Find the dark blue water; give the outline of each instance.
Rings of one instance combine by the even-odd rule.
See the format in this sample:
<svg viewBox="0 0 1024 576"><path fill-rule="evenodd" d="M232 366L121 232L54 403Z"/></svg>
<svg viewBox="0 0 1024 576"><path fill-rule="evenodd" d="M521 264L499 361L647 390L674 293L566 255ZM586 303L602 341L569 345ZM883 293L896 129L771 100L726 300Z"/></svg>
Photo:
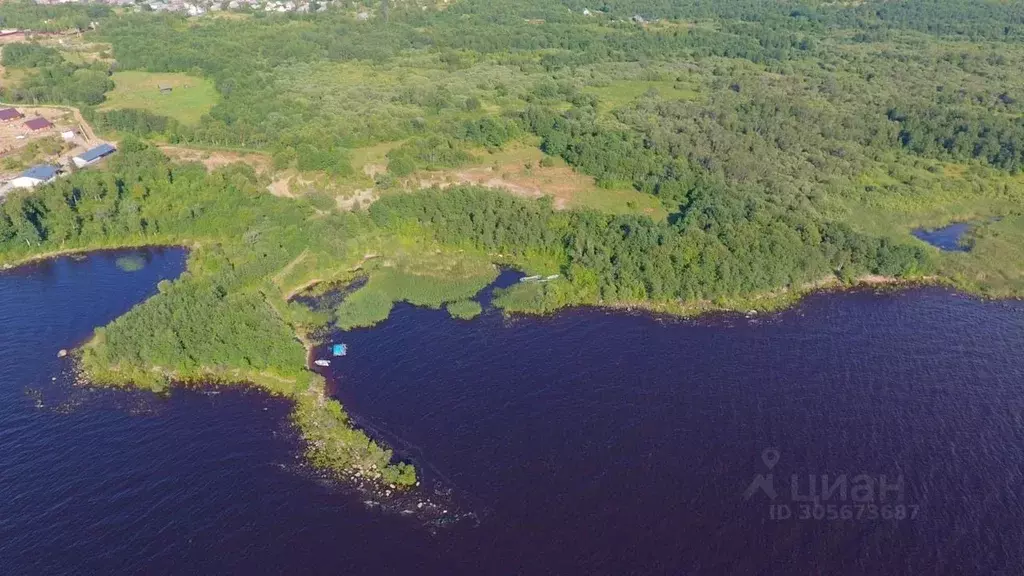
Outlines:
<svg viewBox="0 0 1024 576"><path fill-rule="evenodd" d="M591 311L572 311L549 318L506 321L493 312L470 322L452 321L444 312L401 306L385 324L345 335L350 354L334 363L335 391L358 420L415 459L431 480L451 487L459 504L478 512L481 523L430 533L414 518L367 508L358 496L318 479L301 465L285 402L245 391L176 391L167 399L137 393L89 391L50 381L65 367L54 355L153 292L156 281L178 272L182 254L150 252L150 265L135 274L119 271L109 255L43 265L0 277L0 570L12 574L168 573L449 574L1018 574L1024 572L1024 304L981 302L939 290L814 296L793 311L751 320L729 317L688 323ZM863 504L833 492L805 519L789 485L796 473L799 497L808 495L808 476L881 478L901 486ZM769 473L776 500L758 491L745 500L744 490ZM785 505L794 517L776 519Z"/></svg>
<svg viewBox="0 0 1024 576"><path fill-rule="evenodd" d="M971 247L963 242L963 237L975 227L978 223L966 222L956 222L948 225L944 227L930 230L923 228L918 228L912 231L912 234L923 241L944 251L951 251L966 252L970 251Z"/></svg>

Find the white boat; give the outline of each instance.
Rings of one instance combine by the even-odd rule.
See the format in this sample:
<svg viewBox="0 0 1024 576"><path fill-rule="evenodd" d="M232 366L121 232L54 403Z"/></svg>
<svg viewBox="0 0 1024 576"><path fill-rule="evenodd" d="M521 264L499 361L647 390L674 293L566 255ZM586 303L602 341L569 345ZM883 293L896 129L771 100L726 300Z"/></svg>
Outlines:
<svg viewBox="0 0 1024 576"><path fill-rule="evenodd" d="M314 361L314 364L318 366L325 367L330 366L331 362L328 360L323 359L319 359L319 360Z"/></svg>

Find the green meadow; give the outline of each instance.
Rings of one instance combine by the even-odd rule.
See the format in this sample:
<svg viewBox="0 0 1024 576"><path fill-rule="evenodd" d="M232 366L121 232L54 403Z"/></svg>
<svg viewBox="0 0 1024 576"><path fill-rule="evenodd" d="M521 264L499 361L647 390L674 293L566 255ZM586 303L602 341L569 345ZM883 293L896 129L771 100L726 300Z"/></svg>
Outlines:
<svg viewBox="0 0 1024 576"><path fill-rule="evenodd" d="M129 109L141 109L157 115L169 117L187 125L194 125L199 123L201 119L218 101L218 94L210 80L178 73L154 73L135 71L115 72L111 77L114 83L114 89L106 94L106 102L101 106L100 110ZM171 92L166 94L160 91L161 86L171 86Z"/></svg>

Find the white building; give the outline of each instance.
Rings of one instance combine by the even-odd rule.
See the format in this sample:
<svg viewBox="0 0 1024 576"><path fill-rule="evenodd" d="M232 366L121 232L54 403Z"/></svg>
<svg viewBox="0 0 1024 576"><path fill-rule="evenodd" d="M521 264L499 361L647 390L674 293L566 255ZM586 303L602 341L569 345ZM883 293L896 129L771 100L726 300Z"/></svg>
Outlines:
<svg viewBox="0 0 1024 576"><path fill-rule="evenodd" d="M98 146L72 158L75 165L80 168L90 165L115 152L116 148L114 146L105 143Z"/></svg>
<svg viewBox="0 0 1024 576"><path fill-rule="evenodd" d="M9 182L10 186L16 188L33 188L40 185L54 181L57 177L58 171L56 167L48 165L40 165L30 168Z"/></svg>

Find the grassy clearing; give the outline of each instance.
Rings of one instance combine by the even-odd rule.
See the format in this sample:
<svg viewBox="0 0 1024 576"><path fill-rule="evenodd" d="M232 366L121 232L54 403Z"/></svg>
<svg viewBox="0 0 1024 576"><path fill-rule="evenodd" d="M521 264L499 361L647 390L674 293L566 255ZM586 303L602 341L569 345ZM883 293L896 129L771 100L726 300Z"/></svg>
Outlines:
<svg viewBox="0 0 1024 576"><path fill-rule="evenodd" d="M917 227L941 227L951 222L977 220L1018 212L1024 200L1024 174L1012 175L979 165L968 165L907 158L896 166L887 168L877 167L861 175L855 190L833 205L833 217L844 220L857 229L870 234L895 237L904 236Z"/></svg>
<svg viewBox="0 0 1024 576"><path fill-rule="evenodd" d="M597 96L601 104L602 112L606 113L612 110L629 104L650 90L654 90L663 98L667 100L696 100L700 97L700 93L688 83L663 80L650 81L640 80L616 80L604 86L589 86L585 91Z"/></svg>
<svg viewBox="0 0 1024 576"><path fill-rule="evenodd" d="M888 237L901 242L918 242L934 253L938 274L964 290L996 297L1011 297L1024 293L1024 220L1021 207L1024 203L1024 174L1012 175L977 164L961 164L909 158L887 168L877 167L861 175L857 191L836 205L833 216L868 234ZM912 237L915 228L938 228L955 222L978 222L977 226L968 238L974 248L968 252L944 252Z"/></svg>
<svg viewBox="0 0 1024 576"><path fill-rule="evenodd" d="M405 141L400 141L386 142L372 146L357 148L351 151L350 155L352 166L356 173L370 177L371 179L374 174L386 171L388 162L387 154L391 151L401 146ZM372 179L368 182L372 183Z"/></svg>
<svg viewBox="0 0 1024 576"><path fill-rule="evenodd" d="M176 73L154 73L130 71L116 73L111 77L115 84L115 89L106 95L106 103L100 108L104 110L133 108L143 109L155 114L173 118L185 124L197 124L200 120L216 103L218 95L210 80ZM171 94L161 94L159 88L162 84L173 88Z"/></svg>
<svg viewBox="0 0 1024 576"><path fill-rule="evenodd" d="M548 157L538 148L539 141L524 139L499 151L473 150L473 154L479 161L475 164L451 170L416 173L403 184L408 189L420 188L436 185L469 184L507 191L517 196L529 198L551 197L557 209L590 209L613 214L644 214L656 220L664 220L668 214L657 198L630 188L599 188L593 177L578 173L558 157Z"/></svg>
<svg viewBox="0 0 1024 576"><path fill-rule="evenodd" d="M943 252L940 256L939 265L942 275L951 278L958 287L974 292L979 292L991 297L1018 297L1024 293L1024 231L1024 216L1011 216L979 226L969 237L972 247L971 252Z"/></svg>
<svg viewBox="0 0 1024 576"><path fill-rule="evenodd" d="M38 73L39 70L22 68L4 67L3 70L3 79L5 84L15 86L23 84L28 78Z"/></svg>
<svg viewBox="0 0 1024 576"><path fill-rule="evenodd" d="M112 49L111 45L106 43L86 42L79 40L65 37L58 40L43 41L43 44L51 46L60 50L61 55L65 60L74 64L89 64L99 61L112 61Z"/></svg>
<svg viewBox="0 0 1024 576"><path fill-rule="evenodd" d="M631 188L619 188L607 189L594 186L593 188L575 195L568 205L570 208L579 209L585 208L613 214L644 214L655 220L666 220L668 213L664 206L653 196L639 192Z"/></svg>

